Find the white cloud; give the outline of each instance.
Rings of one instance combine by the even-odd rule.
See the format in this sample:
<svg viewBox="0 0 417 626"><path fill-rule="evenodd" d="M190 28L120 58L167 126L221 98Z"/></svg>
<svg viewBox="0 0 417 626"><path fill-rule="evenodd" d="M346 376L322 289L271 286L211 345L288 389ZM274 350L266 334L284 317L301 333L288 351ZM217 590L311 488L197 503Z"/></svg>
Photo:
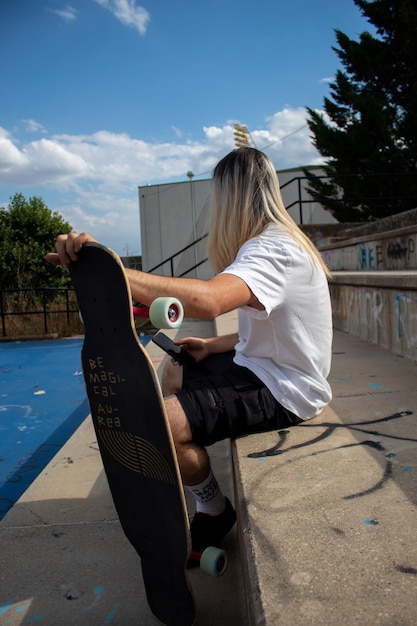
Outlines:
<svg viewBox="0 0 417 626"><path fill-rule="evenodd" d="M324 77L318 82L323 83L330 83L334 81L334 77Z"/></svg>
<svg viewBox="0 0 417 626"><path fill-rule="evenodd" d="M9 184L29 185L56 184L72 178L84 175L88 169L88 165L81 157L67 150L64 146L52 139L43 139L27 143L21 150L5 130L1 128L0 135L0 183Z"/></svg>
<svg viewBox="0 0 417 626"><path fill-rule="evenodd" d="M15 144L9 133L4 129L0 127L0 181L1 179L1 173L5 172L7 176L14 171L25 164L28 161ZM4 182L8 182L7 178Z"/></svg>
<svg viewBox="0 0 417 626"><path fill-rule="evenodd" d="M57 135L21 144L4 129L0 129L0 183L19 183L23 185L43 184L56 185L63 183L105 185L109 188L118 189L156 182L184 179L188 170L194 171L196 175L209 174L216 161L234 147L233 125L229 123L222 126L208 126L203 128L205 138L200 141L183 141L159 143L150 143L123 133L114 133L104 130L87 135ZM321 158L310 141L310 132L307 126L305 109L287 107L266 119L264 128L255 130L251 133L257 147L265 150L273 160L277 169L282 169L321 162ZM25 120L31 130L44 129L36 120Z"/></svg>
<svg viewBox="0 0 417 626"><path fill-rule="evenodd" d="M53 183L56 176L59 181L63 175L74 180L105 181L112 184L128 183L137 184L183 177L190 168L195 173L203 171L200 162L219 158L234 147L233 123L229 122L222 126L214 125L203 127L204 137L201 141L182 141L180 136L175 142L151 143L124 133L114 133L103 129L88 135L56 135L25 143L15 140L6 129L0 129L1 155L11 168L15 165L14 178L21 177L22 183L26 185L25 175L30 175L31 183L37 174L44 180L46 171L51 173L49 182ZM266 151L273 158L277 169L309 164L311 158L317 159L318 155L310 140L306 119L306 112L303 107L293 108L288 106L266 119L263 128L250 130L257 147ZM27 119L25 130L46 132L43 126L34 119ZM0 167L0 182L6 182L4 176ZM26 163L26 169L21 168Z"/></svg>
<svg viewBox="0 0 417 626"><path fill-rule="evenodd" d="M267 118L267 129L251 132L258 148L265 150L272 160L278 170L301 166L318 164L324 161L311 142L309 129L306 120L306 110L302 107L295 108L287 107Z"/></svg>
<svg viewBox="0 0 417 626"><path fill-rule="evenodd" d="M77 191L76 202L59 204L54 207L71 225L76 232L86 231L92 233L98 239L108 244L120 254L140 254L141 246L138 202L136 189L132 189L130 193L126 193L126 189L115 194L100 188L93 190L80 187Z"/></svg>
<svg viewBox="0 0 417 626"><path fill-rule="evenodd" d="M69 5L67 5L65 9L49 9L50 11L51 12L57 15L67 22L70 22L76 19L77 19L77 12L74 8Z"/></svg>
<svg viewBox="0 0 417 626"><path fill-rule="evenodd" d="M0 185L11 190L31 193L43 197L51 209L59 211L75 230L88 230L121 253L127 243L131 253L140 248L139 235L139 219L137 186L186 180L186 172L192 170L196 177L209 178L217 161L234 148L233 121L223 124L203 127L203 137L197 141L176 139L171 142L153 143L125 134L102 130L86 135L61 134L25 142L25 133L18 139L0 126ZM269 155L278 170L299 166L320 164L323 160L312 145L304 108L292 108L288 106L266 119L262 127L250 130L257 147ZM30 120L30 128L42 128L35 120ZM53 197L53 204L47 201Z"/></svg>
<svg viewBox="0 0 417 626"><path fill-rule="evenodd" d="M21 121L25 124L27 133L28 132L40 132L45 134L47 132L44 126L40 123L33 119L25 119Z"/></svg>
<svg viewBox="0 0 417 626"><path fill-rule="evenodd" d="M136 0L94 0L99 4L110 11L122 24L135 28L136 28L141 35L145 35L147 26L150 20L150 15L145 8L136 4Z"/></svg>
<svg viewBox="0 0 417 626"><path fill-rule="evenodd" d="M183 134L182 130L173 125L172 124L171 129L172 129L174 133L177 138L181 138L183 135Z"/></svg>

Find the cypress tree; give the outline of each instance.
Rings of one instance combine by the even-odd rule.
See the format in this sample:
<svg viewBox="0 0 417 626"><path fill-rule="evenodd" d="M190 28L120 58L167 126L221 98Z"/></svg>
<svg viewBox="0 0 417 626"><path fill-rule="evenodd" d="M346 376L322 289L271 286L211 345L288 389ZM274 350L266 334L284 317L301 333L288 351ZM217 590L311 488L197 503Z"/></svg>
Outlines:
<svg viewBox="0 0 417 626"><path fill-rule="evenodd" d="M320 154L326 158L325 173L330 178L320 178L304 170L309 179L310 194L340 221L363 221L382 217L417 207L417 0L353 0L373 28L374 32L363 31L356 42L339 30L335 30L338 47L333 47L345 71L339 70L330 86L331 98L324 98L324 114L308 108L308 124L313 136L313 142Z"/></svg>

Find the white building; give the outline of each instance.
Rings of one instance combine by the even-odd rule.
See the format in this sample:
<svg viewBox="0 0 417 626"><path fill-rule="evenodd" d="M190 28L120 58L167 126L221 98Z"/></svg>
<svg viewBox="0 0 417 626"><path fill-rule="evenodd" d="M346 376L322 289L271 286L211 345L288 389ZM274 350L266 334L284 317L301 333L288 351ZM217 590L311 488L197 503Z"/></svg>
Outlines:
<svg viewBox="0 0 417 626"><path fill-rule="evenodd" d="M168 276L176 276L185 275L191 277L208 278L213 275L213 271L205 259L210 206L210 198L211 180L193 180L183 182L139 187L139 200L142 248L142 265L144 271L151 271L157 266L156 273ZM284 204L297 224L321 224L336 223L335 219L316 202L311 197L306 190L307 182L301 169L297 168L277 172L280 183ZM316 176L323 171L314 167Z"/></svg>

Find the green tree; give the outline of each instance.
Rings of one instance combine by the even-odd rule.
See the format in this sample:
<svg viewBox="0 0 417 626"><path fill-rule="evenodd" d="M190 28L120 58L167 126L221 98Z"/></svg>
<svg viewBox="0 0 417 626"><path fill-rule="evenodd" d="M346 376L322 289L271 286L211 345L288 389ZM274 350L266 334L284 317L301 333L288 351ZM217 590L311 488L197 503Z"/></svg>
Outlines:
<svg viewBox="0 0 417 626"><path fill-rule="evenodd" d="M10 200L8 207L0 210L0 288L6 289L50 287L62 287L70 285L70 280L67 272L62 272L61 268L52 265L45 260L45 254L53 249L57 234L70 232L73 228L62 217L59 213L50 211L41 198L32 196L28 201L21 193L16 193Z"/></svg>
<svg viewBox="0 0 417 626"><path fill-rule="evenodd" d="M329 179L321 179L308 172L310 194L340 221L361 221L382 217L417 207L417 56L416 52L417 26L417 5L415 0L353 0L375 29L375 36L365 30L356 42L339 30L335 30L338 47L333 48L341 61L345 71L338 70L334 80L330 85L331 98L324 98L325 115L308 108L308 123L313 135L313 142L320 154L326 158L325 172Z"/></svg>

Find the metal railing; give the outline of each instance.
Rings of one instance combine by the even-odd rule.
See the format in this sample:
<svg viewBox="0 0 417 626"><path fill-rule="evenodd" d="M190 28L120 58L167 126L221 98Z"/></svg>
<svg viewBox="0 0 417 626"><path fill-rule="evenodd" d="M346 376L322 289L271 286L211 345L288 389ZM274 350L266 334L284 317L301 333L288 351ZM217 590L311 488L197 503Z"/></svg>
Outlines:
<svg viewBox="0 0 417 626"><path fill-rule="evenodd" d="M159 263L148 271L148 273L153 273L165 265L169 263L170 271L170 276L183 277L191 272L198 267L205 263L209 259L205 258L192 266L185 271L181 273L176 275L174 269L174 262L177 257L181 255L188 250L194 247L203 240L208 237L208 233L206 233L174 254Z"/></svg>
<svg viewBox="0 0 417 626"><path fill-rule="evenodd" d="M41 319L41 327L45 335L54 331L53 325L50 320L52 315L65 316L65 320L68 326L71 320L71 314L78 313L78 307L73 289L69 288L45 288L34 289L30 288L16 289L0 289L0 317L2 333L2 337L6 337L11 335L7 332L7 320L13 317L19 317L36 316Z"/></svg>
<svg viewBox="0 0 417 626"><path fill-rule="evenodd" d="M397 194L394 190L393 181L397 178L404 178L411 177L415 180L415 173L403 172L404 173L366 174L348 174L338 177L339 179L344 178L366 178L373 179L382 178L385 182L388 180L392 189L391 193L384 195L353 196L341 195L339 201L354 202L360 204L366 204L366 202L379 201L383 201L414 200L417 208L417 195ZM308 176L296 176L280 186L281 191L292 185L296 185L297 198L285 207L287 211L298 205L299 209L299 223L303 225L303 205L313 202L321 203L319 199L315 199L310 196L307 198L303 199L303 192L308 195L309 189L301 183L306 182L310 182ZM332 179L335 178L328 175L313 175L318 179Z"/></svg>

